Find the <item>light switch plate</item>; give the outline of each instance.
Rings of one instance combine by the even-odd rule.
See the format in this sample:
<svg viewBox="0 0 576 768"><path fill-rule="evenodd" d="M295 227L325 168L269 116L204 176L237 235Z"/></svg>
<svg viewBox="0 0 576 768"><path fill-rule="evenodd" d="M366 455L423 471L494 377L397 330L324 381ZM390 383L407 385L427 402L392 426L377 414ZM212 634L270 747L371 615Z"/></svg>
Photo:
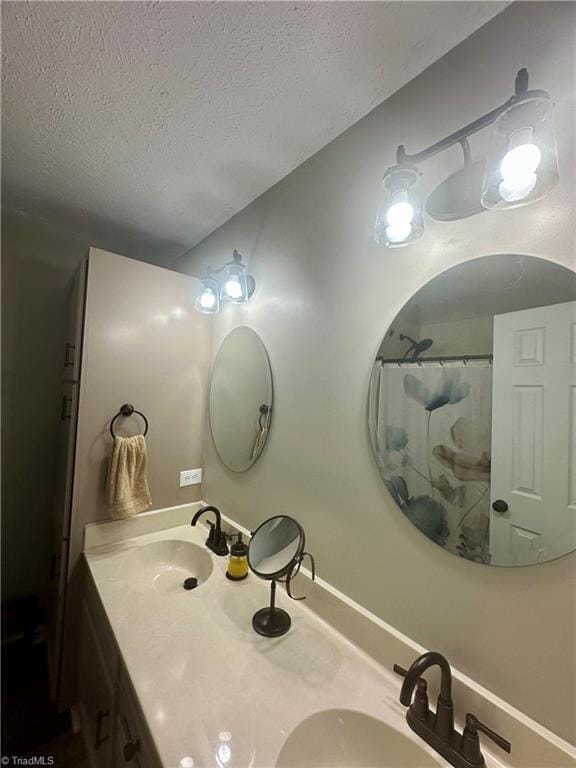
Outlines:
<svg viewBox="0 0 576 768"><path fill-rule="evenodd" d="M202 468L193 469L182 471L180 473L180 487L188 486L198 484L202 482Z"/></svg>

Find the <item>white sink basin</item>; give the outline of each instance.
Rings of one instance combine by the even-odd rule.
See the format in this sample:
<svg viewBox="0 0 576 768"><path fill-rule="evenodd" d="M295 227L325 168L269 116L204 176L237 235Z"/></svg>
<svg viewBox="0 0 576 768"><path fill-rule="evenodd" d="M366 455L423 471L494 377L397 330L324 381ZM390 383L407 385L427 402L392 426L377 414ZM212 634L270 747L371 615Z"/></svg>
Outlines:
<svg viewBox="0 0 576 768"><path fill-rule="evenodd" d="M298 725L287 738L276 763L276 768L437 768L442 764L409 738L387 724L368 715L352 710L335 709L320 712L311 716Z"/></svg>
<svg viewBox="0 0 576 768"><path fill-rule="evenodd" d="M125 574L132 580L139 580L158 591L165 592L184 591L183 584L186 578L195 577L198 581L198 589L210 576L213 569L212 558L205 549L191 542L180 540L161 540L141 547L131 552L126 561Z"/></svg>

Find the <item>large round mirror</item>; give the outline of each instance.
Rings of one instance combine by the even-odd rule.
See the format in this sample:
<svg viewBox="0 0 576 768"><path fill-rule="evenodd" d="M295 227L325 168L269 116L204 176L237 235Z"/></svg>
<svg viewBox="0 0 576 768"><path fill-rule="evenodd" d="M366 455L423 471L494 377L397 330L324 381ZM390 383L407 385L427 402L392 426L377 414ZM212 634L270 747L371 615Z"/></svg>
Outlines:
<svg viewBox="0 0 576 768"><path fill-rule="evenodd" d="M399 509L420 531L446 551L479 563L503 566L530 565L556 558L576 549L576 274L567 268L539 258L515 255L493 255L465 262L437 276L416 293L399 312L381 343L371 374L368 411L370 440L379 471Z"/></svg>
<svg viewBox="0 0 576 768"><path fill-rule="evenodd" d="M262 453L270 428L272 409L272 378L270 365L266 350L258 335L248 327L237 327L225 338L219 349L214 363L211 382L209 411L211 431L216 451L225 465L233 471L242 472L250 468Z"/></svg>

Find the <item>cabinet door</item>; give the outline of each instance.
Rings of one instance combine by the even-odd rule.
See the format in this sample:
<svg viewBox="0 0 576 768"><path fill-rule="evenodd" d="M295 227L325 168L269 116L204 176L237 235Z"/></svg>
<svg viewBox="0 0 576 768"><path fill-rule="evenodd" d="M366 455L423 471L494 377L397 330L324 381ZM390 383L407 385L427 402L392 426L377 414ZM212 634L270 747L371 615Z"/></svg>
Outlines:
<svg viewBox="0 0 576 768"><path fill-rule="evenodd" d="M79 678L79 704L85 743L91 765L95 768L111 768L114 764L113 748L114 738L114 725L116 716L114 682L110 678L95 624L86 604L84 603Z"/></svg>
<svg viewBox="0 0 576 768"><path fill-rule="evenodd" d="M62 388L62 394L60 404L60 427L56 481L56 487L53 522L54 536L56 542L69 537L74 471L74 462L78 414L78 407L79 385L75 383L65 383Z"/></svg>
<svg viewBox="0 0 576 768"><path fill-rule="evenodd" d="M68 298L67 309L66 337L64 342L63 359L63 369L62 376L65 381L78 381L80 377L81 351L83 332L85 300L87 267L87 261L85 258L76 271Z"/></svg>
<svg viewBox="0 0 576 768"><path fill-rule="evenodd" d="M65 598L67 575L68 539L61 539L58 546L54 543L50 564L50 576L48 584L48 615L49 621L47 642L48 646L48 660L51 698L56 701L58 694L58 688L60 672Z"/></svg>
<svg viewBox="0 0 576 768"><path fill-rule="evenodd" d="M148 730L136 705L125 681L121 681L119 688L117 714L115 754L115 762L116 768L160 768L160 762L155 749L152 745Z"/></svg>
<svg viewBox="0 0 576 768"><path fill-rule="evenodd" d="M47 566L49 573L48 592L49 640L49 667L51 694L53 699L57 698L60 667L64 606L67 580L67 567L74 470L74 460L78 407L78 384L74 383L63 384L60 417L60 430L58 450L58 460L56 478L56 490L54 500L51 537L52 547L50 562Z"/></svg>

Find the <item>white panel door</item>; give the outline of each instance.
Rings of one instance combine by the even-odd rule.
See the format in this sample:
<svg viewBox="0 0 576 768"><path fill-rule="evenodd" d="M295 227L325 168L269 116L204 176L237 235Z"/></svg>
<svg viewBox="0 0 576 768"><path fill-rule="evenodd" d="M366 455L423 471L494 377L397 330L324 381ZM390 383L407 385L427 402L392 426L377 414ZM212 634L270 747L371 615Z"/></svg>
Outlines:
<svg viewBox="0 0 576 768"><path fill-rule="evenodd" d="M499 565L529 565L564 554L576 546L576 301L494 316L493 398L490 549L493 563Z"/></svg>

